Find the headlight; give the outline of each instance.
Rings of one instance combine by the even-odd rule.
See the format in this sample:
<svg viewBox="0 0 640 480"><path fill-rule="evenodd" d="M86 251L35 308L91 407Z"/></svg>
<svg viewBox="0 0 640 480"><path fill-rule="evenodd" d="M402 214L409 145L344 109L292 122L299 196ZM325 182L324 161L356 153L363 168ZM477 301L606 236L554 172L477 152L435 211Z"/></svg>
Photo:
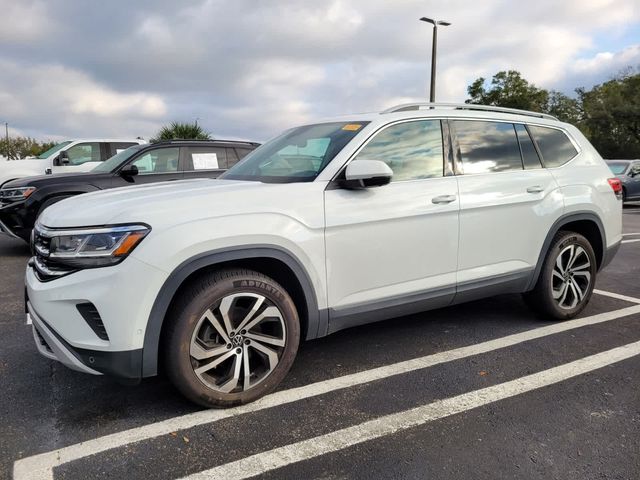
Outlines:
<svg viewBox="0 0 640 480"><path fill-rule="evenodd" d="M29 197L37 188L30 186L26 186L28 187L10 188L0 189L0 200L7 200L12 202L17 201L23 200Z"/></svg>
<svg viewBox="0 0 640 480"><path fill-rule="evenodd" d="M123 225L110 227L58 230L46 228L38 225L35 230L37 238L50 240L46 242L35 243L36 254L44 257L51 263L76 268L88 268L114 265L125 259L151 230L147 225Z"/></svg>

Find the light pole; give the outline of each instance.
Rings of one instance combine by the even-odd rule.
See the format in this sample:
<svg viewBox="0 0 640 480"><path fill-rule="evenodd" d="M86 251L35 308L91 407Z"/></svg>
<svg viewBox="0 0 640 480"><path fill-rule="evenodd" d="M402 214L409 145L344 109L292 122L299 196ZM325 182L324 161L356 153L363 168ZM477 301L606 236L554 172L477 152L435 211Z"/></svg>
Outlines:
<svg viewBox="0 0 640 480"><path fill-rule="evenodd" d="M5 132L6 144L6 148L5 152L7 157L7 160L9 160L9 139L8 126L8 122L5 122Z"/></svg>
<svg viewBox="0 0 640 480"><path fill-rule="evenodd" d="M452 23L445 21L437 21L433 19L425 17L423 17L419 20L429 23L433 25L432 57L431 58L431 72L430 95L430 101L431 103L435 102L436 67L437 38L438 26L448 26Z"/></svg>

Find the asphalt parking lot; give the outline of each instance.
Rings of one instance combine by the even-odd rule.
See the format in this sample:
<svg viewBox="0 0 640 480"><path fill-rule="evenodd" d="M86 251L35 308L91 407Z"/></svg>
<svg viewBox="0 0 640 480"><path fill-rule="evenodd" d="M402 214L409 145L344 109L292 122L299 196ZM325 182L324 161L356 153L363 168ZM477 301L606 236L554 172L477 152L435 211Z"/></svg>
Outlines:
<svg viewBox="0 0 640 480"><path fill-rule="evenodd" d="M25 244L0 237L0 477L20 479L83 478L247 478L261 473L263 478L436 478L459 479L479 478L638 479L640 473L640 203L624 208L624 242L614 262L600 274L592 301L578 319L557 324L536 319L515 294L351 329L303 345L291 372L277 392L253 404L229 410L202 410L183 399L163 377L146 380L137 387L124 387L109 379L78 374L37 354L30 329L25 324L23 298L23 272L29 253Z"/></svg>

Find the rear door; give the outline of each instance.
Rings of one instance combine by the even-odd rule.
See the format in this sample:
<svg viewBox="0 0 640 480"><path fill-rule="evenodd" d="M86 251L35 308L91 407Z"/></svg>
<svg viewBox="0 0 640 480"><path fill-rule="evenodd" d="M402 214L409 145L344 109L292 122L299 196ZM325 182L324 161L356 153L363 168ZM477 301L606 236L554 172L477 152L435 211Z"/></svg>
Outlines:
<svg viewBox="0 0 640 480"><path fill-rule="evenodd" d="M507 282L516 290L527 283L535 266L545 238L554 220L561 215L563 204L556 191L557 185L551 173L543 168L537 151L525 125L497 121L456 119L450 121L454 144L457 150L456 165L459 183L460 203L460 232L457 281L459 296L471 295L480 288Z"/></svg>
<svg viewBox="0 0 640 480"><path fill-rule="evenodd" d="M206 146L193 146L183 147L184 178L215 178L222 174L227 169L228 162L227 149L219 146Z"/></svg>
<svg viewBox="0 0 640 480"><path fill-rule="evenodd" d="M183 172L180 166L180 147L168 146L146 151L132 159L127 165L135 165L138 170L138 174L134 176L126 176L114 175L113 186L121 186L152 183L166 181L179 180L183 178Z"/></svg>

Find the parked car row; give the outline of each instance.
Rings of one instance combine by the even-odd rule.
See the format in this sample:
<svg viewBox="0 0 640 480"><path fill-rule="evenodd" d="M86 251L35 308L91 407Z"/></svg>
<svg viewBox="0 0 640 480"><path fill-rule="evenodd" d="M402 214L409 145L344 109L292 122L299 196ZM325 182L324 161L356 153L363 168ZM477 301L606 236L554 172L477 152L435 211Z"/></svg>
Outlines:
<svg viewBox="0 0 640 480"><path fill-rule="evenodd" d="M546 114L466 104L408 104L377 113L344 116L291 129L259 147L216 179L194 179L91 192L50 205L38 215L31 240L34 254L26 270L26 305L37 348L43 355L84 373L111 375L134 383L163 369L183 395L204 406L225 407L250 402L273 390L289 371L301 340L318 338L348 327L503 293L520 293L546 319L566 320L580 313L590 300L598 272L611 261L622 241L622 184L579 130ZM145 174L173 175L165 170L183 171L182 178L201 168L218 172L210 154L195 158L200 144L165 144L154 147L134 147L85 177L95 189L144 182ZM35 179L11 185L25 204L46 191ZM73 190L61 180L58 191L65 194Z"/></svg>
<svg viewBox="0 0 640 480"><path fill-rule="evenodd" d="M64 199L89 192L119 187L192 178L216 178L224 171L235 164L259 144L248 142L222 141L203 141L181 140L149 144L141 144L124 149L107 160L99 163L89 173L46 175L15 180L7 183L0 189L0 231L28 242L35 222L44 209Z"/></svg>

